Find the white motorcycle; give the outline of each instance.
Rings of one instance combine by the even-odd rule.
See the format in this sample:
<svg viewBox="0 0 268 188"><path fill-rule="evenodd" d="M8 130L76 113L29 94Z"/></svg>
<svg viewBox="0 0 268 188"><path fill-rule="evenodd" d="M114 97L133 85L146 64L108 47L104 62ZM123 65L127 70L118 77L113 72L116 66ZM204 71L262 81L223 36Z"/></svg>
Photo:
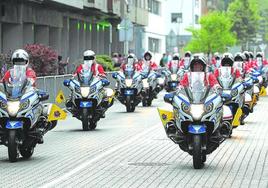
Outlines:
<svg viewBox="0 0 268 188"><path fill-rule="evenodd" d="M165 102L172 104L173 108L173 115L169 116L170 121L164 125L167 136L183 150L193 156L193 165L195 169L202 168L204 163L206 160L206 155L212 153L220 144L224 140L219 131L223 116L223 101L220 95L210 90L210 88L205 86L203 82L204 78L201 74L196 73L191 77L190 86L181 90L174 95L174 93L166 94L164 98ZM163 113L159 110L161 120L169 118Z"/></svg>
<svg viewBox="0 0 268 188"><path fill-rule="evenodd" d="M119 101L126 106L127 113L128 112L133 112L135 111L135 107L141 102L142 98L141 94L142 88L142 77L139 72L135 72L133 66L131 67L127 67L125 71L123 72L117 72L112 74L113 78L117 80L116 87L118 91L117 92L117 96L116 96Z"/></svg>
<svg viewBox="0 0 268 188"><path fill-rule="evenodd" d="M0 92L0 143L8 147L8 154L10 162L16 162L20 153L23 158L30 158L34 151L36 144L43 144L43 135L56 126L57 120L66 115L61 109L55 111L55 106L51 104L42 104L42 101L48 100L49 95L32 87L30 81L26 77L26 69L21 69L14 71L16 69L11 69L11 77L9 82L3 82L2 89Z"/></svg>
<svg viewBox="0 0 268 188"><path fill-rule="evenodd" d="M79 80L72 79L64 80L63 84L71 90L71 96L66 104L67 110L71 112L73 116L82 121L82 126L84 131L92 130L96 128L98 121L102 118L104 113L113 103L113 90L108 88L107 89L107 93L105 94L104 86L108 86L110 84L108 80L102 79L96 76L93 76L93 72L84 68L81 73L77 75ZM106 96L110 100L103 101Z"/></svg>

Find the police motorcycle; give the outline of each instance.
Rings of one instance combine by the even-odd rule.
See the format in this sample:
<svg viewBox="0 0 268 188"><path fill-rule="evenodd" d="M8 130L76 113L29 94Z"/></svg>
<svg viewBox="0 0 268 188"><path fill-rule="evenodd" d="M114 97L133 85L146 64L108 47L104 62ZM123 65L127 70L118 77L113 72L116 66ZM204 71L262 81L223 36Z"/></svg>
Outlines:
<svg viewBox="0 0 268 188"><path fill-rule="evenodd" d="M178 66L178 62L172 62L171 67L172 68L164 70L163 69L162 74L164 74L165 78L165 90L168 92L175 91L179 83L179 77L178 73L179 69Z"/></svg>
<svg viewBox="0 0 268 188"><path fill-rule="evenodd" d="M173 93L166 94L164 97L165 102L172 104L173 108L173 112L164 111L159 109L159 114L165 129L167 136L184 151L189 153L193 158L193 165L196 170L202 168L206 159L206 155L212 153L224 140L220 132L223 115L223 100L230 100L230 95L220 95L210 89L210 87L204 85L204 74L197 72L191 75L190 86L182 89L175 94Z"/></svg>
<svg viewBox="0 0 268 188"><path fill-rule="evenodd" d="M242 124L243 124L243 119L249 114L250 108L247 104L251 102L252 99L251 96L247 93L244 92L252 87L252 86L250 82L241 82L236 79L232 74L231 71L232 67L227 67L223 66L219 68L219 75L217 79L219 84L220 84L223 89L223 93L232 97L232 100L227 103L224 107L224 110L225 116L223 119L224 121L222 125L223 129L221 129L221 133L226 137L230 137L232 133L232 129L237 127ZM226 114L230 114L231 115L226 115Z"/></svg>
<svg viewBox="0 0 268 188"><path fill-rule="evenodd" d="M116 97L120 102L126 106L126 111L129 112L134 112L137 105L141 102L142 98L141 94L142 88L142 77L139 72L135 72L133 65L131 66L126 65L124 72L117 72L113 73L112 77L117 80L116 87L118 89Z"/></svg>
<svg viewBox="0 0 268 188"><path fill-rule="evenodd" d="M142 80L142 105L145 106L151 106L152 102L154 98L157 98L157 94L162 90L161 84L162 85L164 81L161 77L161 74L153 70L152 69L151 71L149 65L144 64L146 65L144 66L141 72Z"/></svg>
<svg viewBox="0 0 268 188"><path fill-rule="evenodd" d="M53 104L43 104L42 102L48 99L49 95L45 92L38 90L32 86L31 81L26 78L26 67L15 66L11 71L11 76L9 82L4 81L1 85L0 98L0 144L4 145L8 147L9 162L17 162L20 153L23 158L29 158L33 155L35 146L43 143L43 135L54 128L57 124L57 120L65 119L66 115L60 108Z"/></svg>
<svg viewBox="0 0 268 188"><path fill-rule="evenodd" d="M65 80L63 84L71 90L71 94L69 99L66 103L67 110L73 114L73 116L82 121L82 127L84 131L93 130L95 129L100 118L104 118L104 114L107 109L112 106L113 102L113 97L114 93L112 89L103 88L111 83L107 79L102 79L97 76L93 76L93 72L90 69L83 65L83 68L81 72L77 74L78 80L73 79L69 79Z"/></svg>

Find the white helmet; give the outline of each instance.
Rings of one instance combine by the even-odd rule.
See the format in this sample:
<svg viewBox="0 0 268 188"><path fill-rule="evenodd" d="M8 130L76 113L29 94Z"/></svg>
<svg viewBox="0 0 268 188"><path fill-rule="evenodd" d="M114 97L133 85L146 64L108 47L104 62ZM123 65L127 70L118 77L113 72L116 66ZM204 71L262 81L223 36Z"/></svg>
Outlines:
<svg viewBox="0 0 268 188"><path fill-rule="evenodd" d="M13 65L28 65L29 60L29 56L27 52L25 50L21 49L18 49L14 51L12 55L11 60L13 63Z"/></svg>
<svg viewBox="0 0 268 188"><path fill-rule="evenodd" d="M137 60L137 59L134 53L130 53L127 57L127 62L130 66L130 64L133 65Z"/></svg>
<svg viewBox="0 0 268 188"><path fill-rule="evenodd" d="M84 64L84 68L87 69L91 69L92 64L93 64L96 57L94 56L96 56L94 51L90 50L86 50L85 52L84 50L83 56Z"/></svg>
<svg viewBox="0 0 268 188"><path fill-rule="evenodd" d="M152 53L150 51L146 51L144 54L144 58L146 61L150 61L152 58Z"/></svg>

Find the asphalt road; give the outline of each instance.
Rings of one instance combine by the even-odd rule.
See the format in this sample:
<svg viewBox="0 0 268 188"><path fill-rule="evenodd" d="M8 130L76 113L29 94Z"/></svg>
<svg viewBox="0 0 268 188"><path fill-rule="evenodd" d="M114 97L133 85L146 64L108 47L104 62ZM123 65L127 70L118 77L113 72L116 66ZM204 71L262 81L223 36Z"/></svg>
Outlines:
<svg viewBox="0 0 268 188"><path fill-rule="evenodd" d="M225 141L215 152L208 156L204 169L198 170L193 169L191 156L181 151L178 146L167 138L157 113L157 107L171 108L168 104L163 103L160 95L159 99L155 100L152 107L138 107L134 113L126 113L123 105L117 103L107 111L106 118L99 121L96 131L83 132L81 122L71 117L61 123L44 137L44 144L38 145L32 158L28 160L21 159L15 163L8 162L7 147L0 146L0 187L116 187L246 187L268 187L268 126L267 122L268 102L268 97L261 98L255 112L248 117L246 124L234 130L233 137Z"/></svg>

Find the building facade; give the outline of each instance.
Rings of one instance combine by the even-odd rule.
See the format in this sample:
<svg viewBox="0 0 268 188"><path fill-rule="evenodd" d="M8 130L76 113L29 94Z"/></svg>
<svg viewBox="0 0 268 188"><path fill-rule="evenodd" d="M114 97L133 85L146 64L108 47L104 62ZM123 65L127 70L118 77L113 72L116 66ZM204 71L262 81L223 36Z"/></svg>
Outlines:
<svg viewBox="0 0 268 188"><path fill-rule="evenodd" d="M7 53L28 44L40 43L51 47L57 51L64 59L67 58L72 62L80 58L84 49L92 49L98 54L110 54L113 52L123 52L123 43L119 41L118 30L117 26L126 13L128 8L125 0L0 0L0 53ZM135 10L131 16L131 20L138 28L147 25L148 15L145 8L139 7L133 4Z"/></svg>
<svg viewBox="0 0 268 188"><path fill-rule="evenodd" d="M165 7L165 12L167 12L167 14L165 14L165 20L166 26L165 30L166 36L166 51L170 53L177 52L183 52L183 46L184 48L191 38L191 33L186 29L190 27L199 28L200 28L199 20L201 16L201 12L202 8L201 0L179 0L181 1L173 0L168 0Z"/></svg>

